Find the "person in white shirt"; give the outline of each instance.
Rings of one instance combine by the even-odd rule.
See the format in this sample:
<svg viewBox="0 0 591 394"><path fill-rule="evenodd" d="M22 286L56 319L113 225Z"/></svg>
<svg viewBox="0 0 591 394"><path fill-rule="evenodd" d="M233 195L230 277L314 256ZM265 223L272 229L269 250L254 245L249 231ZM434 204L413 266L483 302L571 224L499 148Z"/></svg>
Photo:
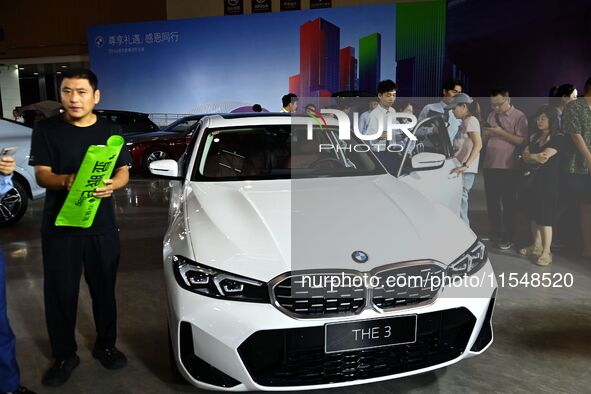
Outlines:
<svg viewBox="0 0 591 394"><path fill-rule="evenodd" d="M365 134L369 121L369 116L372 111L379 105L379 100L375 99L372 98L368 103L369 109L361 114L359 118L359 132Z"/></svg>
<svg viewBox="0 0 591 394"><path fill-rule="evenodd" d="M447 114L446 120L448 124L448 132L452 144L458 132L461 121L456 118L451 110L446 110L445 107L452 102L453 97L463 91L463 85L461 81L451 79L444 82L442 89L442 98L439 102L426 105L421 111L418 118L418 122L420 122L428 117L433 115L433 113ZM426 127L418 129L416 136L423 139L433 132L432 128Z"/></svg>
<svg viewBox="0 0 591 394"><path fill-rule="evenodd" d="M281 108L280 112L285 113L294 113L297 111L298 101L298 96L293 93L288 93L282 97L282 103L283 107Z"/></svg>
<svg viewBox="0 0 591 394"><path fill-rule="evenodd" d="M369 135L379 135L376 140L369 141L378 158L387 170L392 174L396 174L399 164L399 154L388 150L388 146L392 143L398 143L401 139L397 136L401 133L396 129L392 136L392 141L387 141L387 133L388 117L395 119L396 112L392 106L396 99L396 83L391 80L384 80L379 83L377 87L379 103L374 110L370 112L367 126L364 134Z"/></svg>
<svg viewBox="0 0 591 394"><path fill-rule="evenodd" d="M482 147L482 143L480 123L478 119L479 113L479 106L471 97L464 93L461 93L456 95L448 106L446 106L446 110L453 110L454 117L462 121L460 128L460 150L456 153L456 157L462 165L453 169L452 173L462 175L463 187L460 214L461 219L469 226L468 209L468 205L469 193L473 185L478 169L480 154Z"/></svg>

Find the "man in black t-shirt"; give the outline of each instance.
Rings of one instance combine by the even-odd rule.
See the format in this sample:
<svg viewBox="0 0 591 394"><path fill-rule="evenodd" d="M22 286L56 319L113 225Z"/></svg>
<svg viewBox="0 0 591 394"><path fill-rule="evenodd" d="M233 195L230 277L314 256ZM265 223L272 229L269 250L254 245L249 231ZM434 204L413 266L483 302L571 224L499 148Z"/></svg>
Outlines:
<svg viewBox="0 0 591 394"><path fill-rule="evenodd" d="M80 69L64 72L60 92L64 114L36 123L33 133L29 164L34 166L37 182L47 189L42 224L42 248L44 271L44 291L46 320L52 351L55 362L43 376L42 383L47 386L59 386L65 383L80 361L76 353L75 326L80 277L83 271L91 295L97 335L93 355L107 369L123 368L127 361L125 355L116 348L116 313L115 284L119 258L119 238L111 196L113 191L124 187L129 179L128 164L132 161L128 151L124 146L119 156L111 179L104 180L104 185L95 189L93 196L102 200L92 225L88 228L55 226L55 220L73 183L86 151L90 145L105 145L111 135L120 134L117 125L97 117L92 111L100 99L96 75L90 70Z"/></svg>

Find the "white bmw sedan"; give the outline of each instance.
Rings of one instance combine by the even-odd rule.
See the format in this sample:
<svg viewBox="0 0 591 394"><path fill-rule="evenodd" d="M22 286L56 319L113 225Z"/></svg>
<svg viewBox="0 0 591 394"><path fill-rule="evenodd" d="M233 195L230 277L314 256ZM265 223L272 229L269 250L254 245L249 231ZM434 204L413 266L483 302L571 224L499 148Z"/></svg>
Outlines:
<svg viewBox="0 0 591 394"><path fill-rule="evenodd" d="M484 246L451 210L404 181L403 177L448 179L448 157L424 151L406 159L398 177L388 174L368 147L357 139L341 140L333 124L308 126L310 120L270 113L205 116L180 163L167 159L150 163L151 173L178 180L172 188L169 225L164 239L163 262L169 309L170 344L173 365L187 381L202 389L231 391L272 390L300 390L348 386L397 378L434 370L481 353L493 342L491 322L497 283ZM433 182L433 194L444 193L439 182Z"/></svg>

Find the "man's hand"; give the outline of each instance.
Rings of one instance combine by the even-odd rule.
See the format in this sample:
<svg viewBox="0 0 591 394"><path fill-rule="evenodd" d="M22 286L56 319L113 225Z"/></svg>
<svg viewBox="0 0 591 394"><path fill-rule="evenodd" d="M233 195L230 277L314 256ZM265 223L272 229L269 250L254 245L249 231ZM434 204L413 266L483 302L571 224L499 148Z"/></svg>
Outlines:
<svg viewBox="0 0 591 394"><path fill-rule="evenodd" d="M487 137L491 137L499 135L504 131L502 128L498 127L490 127L488 128L484 128L485 133Z"/></svg>
<svg viewBox="0 0 591 394"><path fill-rule="evenodd" d="M451 174L459 174L457 175L464 173L467 169L467 167L465 166L455 167L451 172Z"/></svg>
<svg viewBox="0 0 591 394"><path fill-rule="evenodd" d="M13 156L3 156L0 160L0 174L7 176L13 173L16 168L16 162Z"/></svg>
<svg viewBox="0 0 591 394"><path fill-rule="evenodd" d="M71 188L75 179L76 175L75 173L73 174L68 174L64 180L64 188L69 191Z"/></svg>
<svg viewBox="0 0 591 394"><path fill-rule="evenodd" d="M114 188L113 187L113 180L111 179L106 179L104 180L103 180L105 187L96 188L94 193L93 194L94 197L99 198L106 198L110 197L113 193Z"/></svg>

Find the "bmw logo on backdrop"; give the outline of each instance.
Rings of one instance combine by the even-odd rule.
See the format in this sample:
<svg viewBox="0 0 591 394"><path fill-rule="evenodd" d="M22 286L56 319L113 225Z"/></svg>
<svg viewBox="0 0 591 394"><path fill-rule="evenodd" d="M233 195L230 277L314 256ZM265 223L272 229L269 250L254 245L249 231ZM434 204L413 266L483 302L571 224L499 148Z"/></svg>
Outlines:
<svg viewBox="0 0 591 394"><path fill-rule="evenodd" d="M102 48L104 45L104 38L101 36L97 36L95 39L95 43L98 48Z"/></svg>
<svg viewBox="0 0 591 394"><path fill-rule="evenodd" d="M356 251L352 253L352 257L355 262L360 263L366 263L369 259L369 257L365 252L361 251Z"/></svg>

